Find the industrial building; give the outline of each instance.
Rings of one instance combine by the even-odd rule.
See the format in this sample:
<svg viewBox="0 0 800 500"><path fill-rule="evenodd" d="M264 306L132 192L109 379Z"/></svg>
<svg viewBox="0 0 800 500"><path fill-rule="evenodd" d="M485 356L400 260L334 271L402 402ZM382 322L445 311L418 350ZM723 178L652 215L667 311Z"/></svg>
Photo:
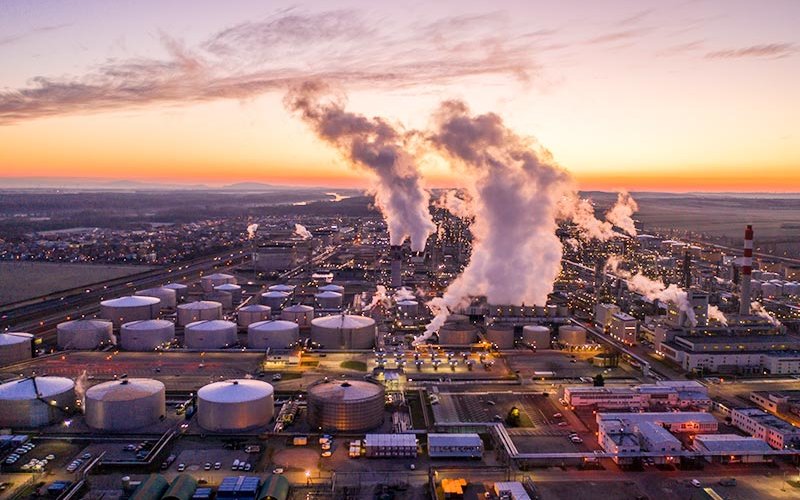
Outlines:
<svg viewBox="0 0 800 500"><path fill-rule="evenodd" d="M598 409L607 409L684 408L709 408L712 404L706 387L696 381L660 381L655 384L643 384L631 387L588 387L584 386L566 387L564 391L564 398L572 408L587 407Z"/></svg>
<svg viewBox="0 0 800 500"><path fill-rule="evenodd" d="M759 408L735 408L730 410L731 424L751 435L764 441L774 449L782 449L800 446L800 429L790 423Z"/></svg>
<svg viewBox="0 0 800 500"><path fill-rule="evenodd" d="M365 455L367 457L385 458L394 457L416 457L418 449L417 439L415 434L367 434L364 439Z"/></svg>
<svg viewBox="0 0 800 500"><path fill-rule="evenodd" d="M622 312L618 312L613 314L609 323L608 332L611 337L627 345L634 345L637 343L638 325L638 320L629 314Z"/></svg>
<svg viewBox="0 0 800 500"><path fill-rule="evenodd" d="M770 454L771 448L764 440L753 437L747 437L734 434L702 434L695 436L692 444L695 451L707 454L703 457L709 462L732 463L758 463L771 461Z"/></svg>
<svg viewBox="0 0 800 500"><path fill-rule="evenodd" d="M484 450L483 442L478 434L466 433L445 433L441 434L429 433L427 437L427 443L428 455L432 458L481 458Z"/></svg>
<svg viewBox="0 0 800 500"><path fill-rule="evenodd" d="M336 381L320 380L309 386L307 391L308 409L308 422L312 428L317 429L343 432L352 431L363 431L373 429L381 425L384 417L385 393L383 386L369 381Z"/></svg>

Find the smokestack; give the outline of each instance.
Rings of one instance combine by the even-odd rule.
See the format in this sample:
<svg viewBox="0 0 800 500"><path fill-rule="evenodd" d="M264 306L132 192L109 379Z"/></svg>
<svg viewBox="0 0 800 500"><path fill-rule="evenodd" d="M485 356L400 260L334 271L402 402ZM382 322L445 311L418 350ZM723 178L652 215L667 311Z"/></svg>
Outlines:
<svg viewBox="0 0 800 500"><path fill-rule="evenodd" d="M692 285L691 270L691 257L689 251L687 250L684 255L682 272L683 274L683 289L689 291Z"/></svg>
<svg viewBox="0 0 800 500"><path fill-rule="evenodd" d="M402 256L402 247L398 245L391 245L390 249L391 269L391 286L394 288L398 288L402 286L401 262Z"/></svg>
<svg viewBox="0 0 800 500"><path fill-rule="evenodd" d="M745 230L744 247L744 255L742 265L740 296L740 309L739 311L741 315L749 315L751 304L751 277L753 249L753 230L752 225L747 225Z"/></svg>

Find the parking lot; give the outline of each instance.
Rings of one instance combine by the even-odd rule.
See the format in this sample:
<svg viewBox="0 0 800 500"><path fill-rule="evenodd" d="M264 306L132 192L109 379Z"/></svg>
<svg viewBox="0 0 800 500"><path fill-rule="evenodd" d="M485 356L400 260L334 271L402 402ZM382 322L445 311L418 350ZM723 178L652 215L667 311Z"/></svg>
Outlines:
<svg viewBox="0 0 800 500"><path fill-rule="evenodd" d="M440 392L436 394L440 403L432 405L434 416L437 423L455 422L495 422L504 420L514 406L520 410L520 427L543 429L549 427L557 427L559 422L564 419L554 417L555 414L562 413L562 409L557 405L557 401L553 402L551 396L544 396L541 391L536 393L528 392L524 393L508 390L500 392L448 393Z"/></svg>

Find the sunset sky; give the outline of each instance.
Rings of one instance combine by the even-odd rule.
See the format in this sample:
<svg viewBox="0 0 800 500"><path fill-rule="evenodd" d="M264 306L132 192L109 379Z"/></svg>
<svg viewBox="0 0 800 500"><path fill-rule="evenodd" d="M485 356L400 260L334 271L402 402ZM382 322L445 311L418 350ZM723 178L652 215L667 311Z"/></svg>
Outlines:
<svg viewBox="0 0 800 500"><path fill-rule="evenodd" d="M800 1L531 1L454 1L428 2L325 1L307 2L256 1L1 1L0 10L0 177L80 177L218 184L246 181L363 187L368 181L283 107L283 97L289 84L319 78L348 95L350 110L398 122L409 129L425 129L436 106L445 99L464 99L475 112L497 112L520 134L535 137L576 178L581 189L680 191L800 191ZM444 163L423 165L428 186L452 185L454 175Z"/></svg>

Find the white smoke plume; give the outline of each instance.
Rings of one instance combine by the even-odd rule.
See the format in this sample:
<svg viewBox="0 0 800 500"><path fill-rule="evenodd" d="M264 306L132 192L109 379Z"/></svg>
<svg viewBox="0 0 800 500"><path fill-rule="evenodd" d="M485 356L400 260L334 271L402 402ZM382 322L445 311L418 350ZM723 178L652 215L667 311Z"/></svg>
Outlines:
<svg viewBox="0 0 800 500"><path fill-rule="evenodd" d="M626 281L629 290L642 295L650 301L659 300L671 303L677 306L686 316L690 323L693 327L697 325L697 320L687 292L675 284L666 285L660 280L654 280L640 273L634 274L620 268L621 261L619 257L615 255L610 255L606 264L606 269L616 276Z"/></svg>
<svg viewBox="0 0 800 500"><path fill-rule="evenodd" d="M290 91L284 101L287 108L299 114L312 127L319 137L337 147L351 165L363 167L373 175L376 203L386 219L392 245L401 245L406 238L410 238L412 250L416 252L424 251L428 236L436 229L429 211L430 194L423 187L420 173L414 157L409 151L413 134L405 133L381 118L370 118L344 110L344 99L333 97L326 86L318 82L307 82Z"/></svg>
<svg viewBox="0 0 800 500"><path fill-rule="evenodd" d="M395 291L394 296L395 301L411 300L415 300L416 298L413 291L406 287L400 287Z"/></svg>
<svg viewBox="0 0 800 500"><path fill-rule="evenodd" d="M595 208L593 204L590 200L584 198L580 198L577 193L571 192L561 198L558 202L559 219L570 220L575 223L579 230L579 235L582 239L587 240L596 239L602 241L606 241L617 235L613 228L612 224L606 221L601 221L595 217Z"/></svg>
<svg viewBox="0 0 800 500"><path fill-rule="evenodd" d="M435 202L435 206L446 210L454 216L465 219L468 219L474 216L471 203L473 202L466 191L452 189L444 192Z"/></svg>
<svg viewBox="0 0 800 500"><path fill-rule="evenodd" d="M304 240L307 240L312 238L312 234L311 233L306 227L301 224L297 223L295 223L295 234Z"/></svg>
<svg viewBox="0 0 800 500"><path fill-rule="evenodd" d="M728 326L728 320L724 313L715 305L709 305L708 310L708 318L715 320L722 324L724 326Z"/></svg>
<svg viewBox="0 0 800 500"><path fill-rule="evenodd" d="M751 301L751 309L752 313L765 319L770 322L773 326L778 327L782 326L781 322L765 309L761 303L757 301Z"/></svg>
<svg viewBox="0 0 800 500"><path fill-rule="evenodd" d="M387 293L386 287L382 285L376 285L376 292L372 296L371 302L364 307L362 311L371 311L372 309L380 304L387 308L391 307L391 300Z"/></svg>
<svg viewBox="0 0 800 500"><path fill-rule="evenodd" d="M76 401L79 401L83 407L85 400L85 394L87 389L88 377L87 371L88 370L84 369L75 381L74 390L76 397Z"/></svg>
<svg viewBox="0 0 800 500"><path fill-rule="evenodd" d="M607 221L623 230L628 235L632 237L636 237L637 231L632 216L638 209L638 205L631 195L624 191L618 193L617 200L614 206L606 213L605 217Z"/></svg>
<svg viewBox="0 0 800 500"><path fill-rule="evenodd" d="M248 239L254 239L256 234L257 228L258 230L259 225L255 223L247 225L247 229Z"/></svg>

